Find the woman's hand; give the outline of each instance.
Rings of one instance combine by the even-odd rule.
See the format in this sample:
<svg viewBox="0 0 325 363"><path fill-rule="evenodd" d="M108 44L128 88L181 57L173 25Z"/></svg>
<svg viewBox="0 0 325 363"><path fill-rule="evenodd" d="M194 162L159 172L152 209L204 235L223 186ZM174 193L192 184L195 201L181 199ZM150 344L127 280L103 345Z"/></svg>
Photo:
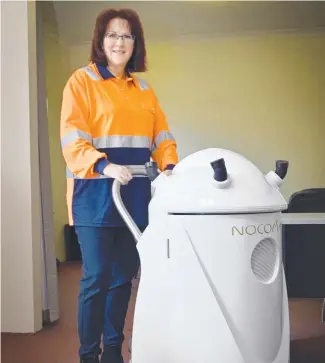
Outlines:
<svg viewBox="0 0 325 363"><path fill-rule="evenodd" d="M172 170L165 170L164 173L165 174L168 176L172 175Z"/></svg>
<svg viewBox="0 0 325 363"><path fill-rule="evenodd" d="M103 174L107 176L118 180L121 184L126 185L133 177L131 173L128 169L127 167L111 163L104 168Z"/></svg>

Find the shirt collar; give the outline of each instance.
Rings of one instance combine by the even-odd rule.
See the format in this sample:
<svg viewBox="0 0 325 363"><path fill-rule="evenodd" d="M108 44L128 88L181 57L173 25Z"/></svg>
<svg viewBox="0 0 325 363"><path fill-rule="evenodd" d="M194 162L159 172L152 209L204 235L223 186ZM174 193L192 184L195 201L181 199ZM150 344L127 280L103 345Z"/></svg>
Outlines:
<svg viewBox="0 0 325 363"><path fill-rule="evenodd" d="M104 66L100 64L96 63L96 67L102 78L105 80L112 78L115 78L115 76ZM133 80L133 78L129 72L127 72L128 80Z"/></svg>
<svg viewBox="0 0 325 363"><path fill-rule="evenodd" d="M103 79L106 80L110 78L115 78L115 77L106 67L96 63L96 66L98 71Z"/></svg>

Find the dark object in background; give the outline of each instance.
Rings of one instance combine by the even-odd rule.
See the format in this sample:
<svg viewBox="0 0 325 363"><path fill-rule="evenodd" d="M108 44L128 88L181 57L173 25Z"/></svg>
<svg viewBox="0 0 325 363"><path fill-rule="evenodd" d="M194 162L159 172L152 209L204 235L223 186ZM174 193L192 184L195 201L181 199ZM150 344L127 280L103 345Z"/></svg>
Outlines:
<svg viewBox="0 0 325 363"><path fill-rule="evenodd" d="M285 271L288 293L289 298L325 298L325 225L318 224L302 225L283 225L283 239L285 254ZM325 188L313 188L296 192L290 197L288 208L284 213L325 213Z"/></svg>
<svg viewBox="0 0 325 363"><path fill-rule="evenodd" d="M67 262L72 261L80 261L82 260L80 247L74 226L71 226L66 224L64 227L64 243L65 247L66 259Z"/></svg>

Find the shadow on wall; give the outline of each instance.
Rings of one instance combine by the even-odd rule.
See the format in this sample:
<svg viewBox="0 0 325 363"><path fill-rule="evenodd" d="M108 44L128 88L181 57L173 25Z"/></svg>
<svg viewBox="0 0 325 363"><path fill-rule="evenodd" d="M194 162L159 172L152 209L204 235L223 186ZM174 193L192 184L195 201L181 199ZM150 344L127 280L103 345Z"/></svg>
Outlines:
<svg viewBox="0 0 325 363"><path fill-rule="evenodd" d="M66 207L66 190L65 165L60 146L60 131L59 127L62 93L64 87L69 75L69 70L68 47L60 37L56 15L52 1L37 2L40 11L43 40L47 100L48 114L48 122L50 153L51 172L52 184L52 197L56 254L60 261L64 261L65 257L63 237L63 226L68 222L68 217Z"/></svg>

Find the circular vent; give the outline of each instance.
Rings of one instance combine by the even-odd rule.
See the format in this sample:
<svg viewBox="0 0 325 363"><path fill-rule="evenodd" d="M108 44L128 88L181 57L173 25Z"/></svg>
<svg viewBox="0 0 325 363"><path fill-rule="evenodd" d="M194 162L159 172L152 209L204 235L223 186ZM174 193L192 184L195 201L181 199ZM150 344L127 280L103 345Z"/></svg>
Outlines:
<svg viewBox="0 0 325 363"><path fill-rule="evenodd" d="M258 279L259 280L264 283L268 283L273 277L277 267L278 256L276 244L274 240L270 238L268 238L260 241L255 247L252 253L251 260L251 267L253 272Z"/></svg>

